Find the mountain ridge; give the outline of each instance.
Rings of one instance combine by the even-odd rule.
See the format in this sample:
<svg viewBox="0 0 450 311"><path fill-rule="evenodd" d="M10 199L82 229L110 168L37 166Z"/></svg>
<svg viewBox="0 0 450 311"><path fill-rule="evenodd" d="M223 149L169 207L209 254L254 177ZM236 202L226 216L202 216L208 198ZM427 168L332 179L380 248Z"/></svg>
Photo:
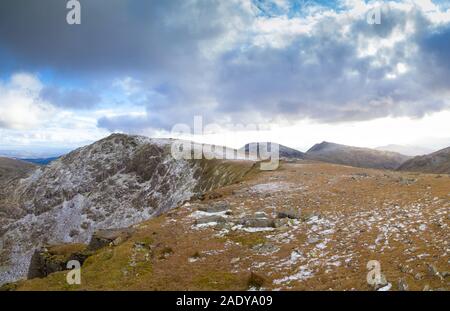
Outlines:
<svg viewBox="0 0 450 311"><path fill-rule="evenodd" d="M306 153L306 158L312 160L316 160L338 164L359 167L385 169L396 169L404 162L410 158L408 156L393 152L376 150L368 148L350 146L323 141L323 142L313 145Z"/></svg>
<svg viewBox="0 0 450 311"><path fill-rule="evenodd" d="M263 147L262 150L270 152L272 145L278 145L279 153L279 158L296 159L304 159L306 154L302 152L293 148L288 147L274 142L252 142L245 145L238 150L243 152L247 155L249 155L250 151L257 151L256 158L260 156L261 145L264 145L264 149Z"/></svg>
<svg viewBox="0 0 450 311"><path fill-rule="evenodd" d="M413 158L407 161L400 166L397 170L404 171L410 171L428 173L433 173L440 174L438 173L450 174L450 146L427 155L419 156Z"/></svg>

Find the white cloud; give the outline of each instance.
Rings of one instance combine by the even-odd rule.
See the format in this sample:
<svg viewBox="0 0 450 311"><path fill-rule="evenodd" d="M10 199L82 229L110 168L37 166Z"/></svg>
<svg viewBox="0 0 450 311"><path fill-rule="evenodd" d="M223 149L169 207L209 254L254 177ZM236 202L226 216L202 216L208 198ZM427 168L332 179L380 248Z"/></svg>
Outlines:
<svg viewBox="0 0 450 311"><path fill-rule="evenodd" d="M102 112L88 111L83 113L59 108L54 104L41 98L40 94L45 87L44 83L35 75L30 73L21 72L13 74L7 81L0 81L0 144L3 148L7 146L39 145L48 147L55 146L65 146L72 147L87 143L103 137L109 133L107 131L97 128L97 118L103 115Z"/></svg>
<svg viewBox="0 0 450 311"><path fill-rule="evenodd" d="M8 82L4 83L0 83L0 127L25 130L37 127L45 123L56 113L56 109L50 104L39 97L39 93L43 86L37 77L28 73L17 73L12 76Z"/></svg>

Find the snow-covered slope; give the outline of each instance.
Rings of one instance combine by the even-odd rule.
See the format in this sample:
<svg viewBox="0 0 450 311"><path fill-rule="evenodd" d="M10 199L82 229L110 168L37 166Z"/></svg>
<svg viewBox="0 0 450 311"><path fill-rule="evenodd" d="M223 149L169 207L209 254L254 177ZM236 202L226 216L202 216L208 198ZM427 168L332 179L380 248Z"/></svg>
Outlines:
<svg viewBox="0 0 450 311"><path fill-rule="evenodd" d="M15 198L25 216L12 222L0 234L1 248L0 259L0 284L26 275L30 259L34 250L44 244L80 242L88 242L95 229L102 228L117 228L129 226L175 207L181 202L190 198L196 193L209 190L236 180L241 177L252 167L253 163L229 163L225 161L189 160L175 160L170 153L172 139L152 139L144 137L115 134L93 144L74 151L45 167L38 168L30 177L22 180L11 195Z"/></svg>

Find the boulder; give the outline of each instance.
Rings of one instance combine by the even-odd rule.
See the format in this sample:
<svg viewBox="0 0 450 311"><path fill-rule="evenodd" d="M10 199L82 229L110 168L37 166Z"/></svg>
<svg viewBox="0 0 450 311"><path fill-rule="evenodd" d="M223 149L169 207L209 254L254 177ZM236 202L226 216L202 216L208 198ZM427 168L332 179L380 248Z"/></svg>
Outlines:
<svg viewBox="0 0 450 311"><path fill-rule="evenodd" d="M415 279L416 280L422 280L424 278L424 274L419 272L417 274L416 273L414 277Z"/></svg>
<svg viewBox="0 0 450 311"><path fill-rule="evenodd" d="M131 228L122 228L118 229L103 229L99 230L94 233L88 246L89 251L94 251L109 245L117 245L127 240L131 235L135 231Z"/></svg>
<svg viewBox="0 0 450 311"><path fill-rule="evenodd" d="M35 250L30 262L27 278L29 279L46 277L50 274L55 272L67 270L66 263L72 260L77 260L82 264L90 254L86 249L86 245L82 244L64 244L60 245L48 245Z"/></svg>
<svg viewBox="0 0 450 311"><path fill-rule="evenodd" d="M315 244L319 242L320 242L320 238L317 236L309 236L307 240L307 243L310 244Z"/></svg>
<svg viewBox="0 0 450 311"><path fill-rule="evenodd" d="M442 277L436 267L432 264L427 263L427 265L426 263L428 275L432 277L434 276L438 277L442 279Z"/></svg>
<svg viewBox="0 0 450 311"><path fill-rule="evenodd" d="M274 220L266 218L245 218L240 221L240 224L246 227L255 228L263 228L270 227L275 228L275 224Z"/></svg>
<svg viewBox="0 0 450 311"><path fill-rule="evenodd" d="M372 284L371 284L374 290L378 291L379 290L383 290L390 285L387 281L385 276L383 275L385 274L380 274L380 276L374 279L374 283Z"/></svg>
<svg viewBox="0 0 450 311"><path fill-rule="evenodd" d="M277 212L277 217L280 218L298 219L302 218L299 210L292 209L288 209L286 210L282 210Z"/></svg>
<svg viewBox="0 0 450 311"><path fill-rule="evenodd" d="M248 287L250 288L254 288L259 289L264 286L263 285L267 283L267 279L263 276L252 271L250 274L248 281Z"/></svg>
<svg viewBox="0 0 450 311"><path fill-rule="evenodd" d="M219 223L217 224L225 223L226 221L226 219L224 217L216 215L211 215L213 216L209 216L198 219L195 222L196 225L198 225L210 223Z"/></svg>
<svg viewBox="0 0 450 311"><path fill-rule="evenodd" d="M283 227L287 225L288 225L289 221L287 218L278 218L280 219L275 219L274 222L275 228L278 228Z"/></svg>
<svg viewBox="0 0 450 311"><path fill-rule="evenodd" d="M400 278L398 281L398 290L401 291L408 291L409 289L409 287L405 279L404 278Z"/></svg>
<svg viewBox="0 0 450 311"><path fill-rule="evenodd" d="M210 205L204 206L199 207L198 210L205 212L212 213L216 213L226 211L230 209L230 205L229 203L225 201L220 201L222 202L216 202Z"/></svg>

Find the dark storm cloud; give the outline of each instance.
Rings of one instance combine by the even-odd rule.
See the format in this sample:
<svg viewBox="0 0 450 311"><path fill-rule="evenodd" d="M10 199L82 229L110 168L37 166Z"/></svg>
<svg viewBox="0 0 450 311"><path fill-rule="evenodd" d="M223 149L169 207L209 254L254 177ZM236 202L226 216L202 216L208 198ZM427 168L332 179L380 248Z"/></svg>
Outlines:
<svg viewBox="0 0 450 311"><path fill-rule="evenodd" d="M280 118L291 120L311 118L324 122L334 122L364 120L389 116L406 116L417 117L449 107L450 79L450 26L446 24L434 24L419 8L407 10L383 7L381 25L369 25L365 18L340 20L331 15L318 19L310 32L285 38L285 45L256 44L254 40L260 35L253 22L259 16L230 1L154 1L96 0L82 1L82 23L78 26L68 26L65 21L65 1L51 0L34 1L17 0L0 2L0 54L14 55L14 59L0 60L0 67L10 67L13 62L29 69L49 68L67 75L111 79L129 76L140 80L140 95L134 95L146 108L147 116L125 115L99 119L98 126L106 129L138 132L141 128L159 128L170 129L174 123L190 123L194 115L199 114L213 121L231 118L234 122ZM70 93L51 88L43 90L43 94L62 107L88 107L98 101L91 91ZM376 54L362 53L367 44L380 42ZM400 34L407 37L386 47L380 43ZM406 73L398 73L399 63L408 68Z"/></svg>
<svg viewBox="0 0 450 311"><path fill-rule="evenodd" d="M39 68L48 66L61 70L97 72L108 71L116 72L129 71L164 71L181 69L198 58L198 44L205 40L215 38L220 34L222 27L218 11L218 1L202 1L197 5L191 1L176 0L160 1L135 0L131 1L117 0L81 0L82 16L81 25L74 26L66 24L66 1L58 0L41 0L37 1L19 0L0 1L0 47L13 54L20 63Z"/></svg>
<svg viewBox="0 0 450 311"><path fill-rule="evenodd" d="M145 128L156 128L160 127L156 124L151 124L149 119L144 116L140 116L122 115L124 116L104 117L100 118L97 123L98 127L107 129L112 132L123 131L134 134Z"/></svg>
<svg viewBox="0 0 450 311"><path fill-rule="evenodd" d="M72 89L64 90L60 88L53 86L49 86L42 89L40 93L40 97L56 106L63 108L74 110L81 109L91 109L100 103L101 99L98 95L91 91L80 89Z"/></svg>

